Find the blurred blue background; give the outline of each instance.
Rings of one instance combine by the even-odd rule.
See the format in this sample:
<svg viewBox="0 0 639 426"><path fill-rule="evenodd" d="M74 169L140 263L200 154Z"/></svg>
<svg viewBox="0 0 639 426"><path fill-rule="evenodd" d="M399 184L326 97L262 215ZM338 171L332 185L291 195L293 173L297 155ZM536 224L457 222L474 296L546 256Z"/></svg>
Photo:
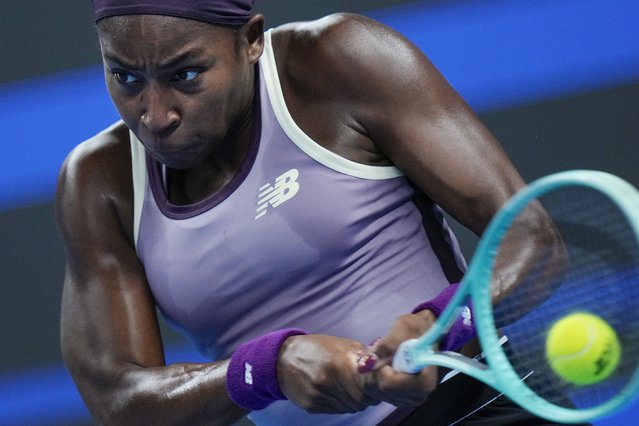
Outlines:
<svg viewBox="0 0 639 426"><path fill-rule="evenodd" d="M639 130L639 39L635 33L639 18L639 2L632 0L604 2L591 0L436 0L418 2L366 0L346 1L257 0L257 8L265 14L268 27L291 21L317 18L336 11L360 12L390 25L418 45L477 112L501 142L527 181L561 169L590 168L613 172L639 187ZM2 326L0 330L0 425L49 425L91 424L87 412L61 362L59 350L59 305L64 265L64 250L56 229L52 203L57 172L66 154L78 144L118 118L105 90L96 35L93 29L89 2L70 0L43 2L28 0L21 2L0 2L1 49L0 80L0 126L4 136L0 146L0 265ZM165 326L169 362L202 359L179 337ZM639 407L597 425L634 424ZM466 255L471 256L476 239L464 229L457 229Z"/></svg>

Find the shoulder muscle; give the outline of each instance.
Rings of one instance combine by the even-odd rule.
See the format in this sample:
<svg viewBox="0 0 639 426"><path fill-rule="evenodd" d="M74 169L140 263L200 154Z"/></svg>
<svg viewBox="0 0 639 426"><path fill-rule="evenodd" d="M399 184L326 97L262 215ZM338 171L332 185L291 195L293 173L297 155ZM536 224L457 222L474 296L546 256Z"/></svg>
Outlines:
<svg viewBox="0 0 639 426"><path fill-rule="evenodd" d="M56 208L59 225L68 244L73 246L73 239L81 235L84 241L88 236L85 231L98 232L103 225L95 220L98 216L113 215L112 220L120 225L121 229L128 238L132 232L127 225L132 219L131 213L132 209L131 174L128 132L123 124L117 122L115 125L78 145L65 160L59 173L56 198Z"/></svg>

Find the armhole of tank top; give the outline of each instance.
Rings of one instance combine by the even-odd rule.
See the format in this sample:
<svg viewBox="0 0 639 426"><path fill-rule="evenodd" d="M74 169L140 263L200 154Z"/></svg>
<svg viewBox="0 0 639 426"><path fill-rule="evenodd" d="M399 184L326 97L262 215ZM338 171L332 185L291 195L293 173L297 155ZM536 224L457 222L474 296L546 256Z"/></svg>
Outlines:
<svg viewBox="0 0 639 426"><path fill-rule="evenodd" d="M144 147L134 134L130 131L131 156L132 174L134 212L133 223L133 232L136 251L138 247L138 240L140 223L146 188L147 171L146 170L146 160Z"/></svg>
<svg viewBox="0 0 639 426"><path fill-rule="evenodd" d="M364 179L379 180L394 178L405 175L394 166L374 166L358 163L344 158L321 146L306 134L294 121L286 105L275 61L271 38L272 30L267 30L265 34L265 48L261 63L269 98L278 122L288 137L306 154L323 165L341 173Z"/></svg>

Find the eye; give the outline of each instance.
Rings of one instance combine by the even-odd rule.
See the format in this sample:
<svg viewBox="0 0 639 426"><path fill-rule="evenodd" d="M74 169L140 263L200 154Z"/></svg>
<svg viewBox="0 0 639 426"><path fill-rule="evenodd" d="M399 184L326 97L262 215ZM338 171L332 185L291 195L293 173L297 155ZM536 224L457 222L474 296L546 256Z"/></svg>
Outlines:
<svg viewBox="0 0 639 426"><path fill-rule="evenodd" d="M122 71L112 71L112 73L116 80L121 83L126 84L131 84L139 82L140 80L138 79L132 74L128 72Z"/></svg>
<svg viewBox="0 0 639 426"><path fill-rule="evenodd" d="M195 79L200 76L201 72L196 70L185 70L178 72L174 75L173 80L176 81L191 81Z"/></svg>

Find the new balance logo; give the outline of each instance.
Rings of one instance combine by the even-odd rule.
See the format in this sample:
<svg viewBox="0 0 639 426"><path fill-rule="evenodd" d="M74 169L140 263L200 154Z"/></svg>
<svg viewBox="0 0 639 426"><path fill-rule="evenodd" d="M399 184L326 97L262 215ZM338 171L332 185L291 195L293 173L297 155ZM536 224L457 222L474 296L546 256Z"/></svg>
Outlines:
<svg viewBox="0 0 639 426"><path fill-rule="evenodd" d="M462 323L467 326L471 327L473 326L472 321L472 316L471 309L467 306L462 306L461 317L462 315Z"/></svg>
<svg viewBox="0 0 639 426"><path fill-rule="evenodd" d="M245 363L244 365L245 369L245 383L249 385L252 385L253 383L252 370L252 365L246 362Z"/></svg>
<svg viewBox="0 0 639 426"><path fill-rule="evenodd" d="M298 191L300 186L297 180L299 173L297 169L291 169L280 176L276 178L274 185L268 184L263 185L259 190L255 220L258 219L267 213L269 206L275 208L295 196Z"/></svg>

